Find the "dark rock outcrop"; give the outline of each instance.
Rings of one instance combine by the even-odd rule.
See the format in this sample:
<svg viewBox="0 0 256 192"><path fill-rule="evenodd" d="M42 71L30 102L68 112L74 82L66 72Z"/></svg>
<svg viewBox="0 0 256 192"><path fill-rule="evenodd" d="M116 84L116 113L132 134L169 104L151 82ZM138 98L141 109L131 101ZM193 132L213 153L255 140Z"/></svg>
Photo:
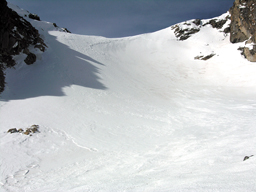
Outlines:
<svg viewBox="0 0 256 192"><path fill-rule="evenodd" d="M25 59L24 62L28 65L29 65L33 64L36 60L36 55L32 53L29 53Z"/></svg>
<svg viewBox="0 0 256 192"><path fill-rule="evenodd" d="M214 56L216 55L213 53L211 54L206 56L200 55L202 56L197 56L193 59L198 60L207 60L213 57Z"/></svg>
<svg viewBox="0 0 256 192"><path fill-rule="evenodd" d="M178 24L173 26L172 28L174 31L175 36L179 39L178 40L182 41L187 40L190 36L191 38L191 35L196 33L200 31L201 24L201 20L197 19L192 22L197 26L195 27L194 27L190 25L192 24L185 22L180 25ZM183 26L188 26L183 29L182 25Z"/></svg>
<svg viewBox="0 0 256 192"><path fill-rule="evenodd" d="M194 34L198 33L201 29L203 27L207 25L211 25L212 27L217 29L220 30L225 33L229 33L230 31L230 27L228 27L224 29L222 29L228 20L230 20L230 18L229 16L225 16L227 17L223 19L212 19L207 22L205 22L199 19L196 19L191 22L185 22L178 24L174 25L172 28L174 31L175 36L181 41L187 40L189 38Z"/></svg>
<svg viewBox="0 0 256 192"><path fill-rule="evenodd" d="M227 17L226 18L222 20L212 19L208 22L203 25L204 26L210 24L213 28L222 29L223 27L226 23L228 19L229 19L231 18ZM224 31L225 33L225 28Z"/></svg>
<svg viewBox="0 0 256 192"><path fill-rule="evenodd" d="M196 19L192 22L198 26L202 25L201 24L201 20L200 19Z"/></svg>
<svg viewBox="0 0 256 192"><path fill-rule="evenodd" d="M256 41L256 4L255 0L235 0L234 4L233 5L229 11L230 11L231 15L230 36L230 41L233 43L243 42L246 41L246 44L252 44L252 48L246 47L245 46L243 50L242 48L242 53L249 61L256 62L256 45L255 47Z"/></svg>
<svg viewBox="0 0 256 192"><path fill-rule="evenodd" d="M16 128L12 128L8 130L7 133L12 133L10 134L15 133L19 132Z"/></svg>
<svg viewBox="0 0 256 192"><path fill-rule="evenodd" d="M62 28L63 31L68 33L72 33L66 28Z"/></svg>
<svg viewBox="0 0 256 192"><path fill-rule="evenodd" d="M19 15L14 11L12 9L8 8L6 0L1 0L0 3L0 61L0 94L4 90L5 84L4 69L8 67L12 67L16 64L12 56L17 55L22 52L28 55L25 61L28 64L33 64L36 60L36 56L32 53L29 52L28 48L31 44L36 48L40 49L43 52L46 46L40 36L38 32L29 22ZM38 19L39 17L32 14L34 17L34 19Z"/></svg>
<svg viewBox="0 0 256 192"><path fill-rule="evenodd" d="M40 17L38 15L29 13L29 18L40 21Z"/></svg>
<svg viewBox="0 0 256 192"><path fill-rule="evenodd" d="M253 155L249 156L245 156L243 160L244 161L248 160L249 158L255 156Z"/></svg>

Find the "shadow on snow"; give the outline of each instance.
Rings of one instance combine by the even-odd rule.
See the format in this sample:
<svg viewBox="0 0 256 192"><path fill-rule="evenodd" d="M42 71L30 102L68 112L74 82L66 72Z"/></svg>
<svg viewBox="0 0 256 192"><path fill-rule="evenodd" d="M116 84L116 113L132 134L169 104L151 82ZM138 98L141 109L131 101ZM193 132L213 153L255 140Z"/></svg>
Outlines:
<svg viewBox="0 0 256 192"><path fill-rule="evenodd" d="M12 69L8 70L6 77L7 82L5 91L0 95L0 100L6 101L11 100L24 99L43 96L64 96L65 94L63 88L73 85L77 85L89 88L95 89L99 89L103 90L107 88L100 81L100 69L95 65L104 65L99 62L88 56L71 49L68 46L57 41L56 37L50 35L48 40L46 41L51 42L50 46L43 55L42 60L39 59L35 64L29 66L25 65L21 66L23 67L16 66L16 70Z"/></svg>

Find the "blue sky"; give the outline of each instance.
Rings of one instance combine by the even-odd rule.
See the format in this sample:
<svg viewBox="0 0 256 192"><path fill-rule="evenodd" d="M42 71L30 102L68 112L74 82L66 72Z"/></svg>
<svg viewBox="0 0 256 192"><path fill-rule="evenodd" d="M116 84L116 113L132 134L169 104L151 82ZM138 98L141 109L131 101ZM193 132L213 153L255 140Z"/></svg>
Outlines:
<svg viewBox="0 0 256 192"><path fill-rule="evenodd" d="M38 14L43 21L55 22L58 26L68 28L73 33L88 35L93 35L109 37L121 37L134 35L156 31L186 20L198 18L203 19L218 16L227 11L233 4L234 0L7 0L7 1L33 13Z"/></svg>

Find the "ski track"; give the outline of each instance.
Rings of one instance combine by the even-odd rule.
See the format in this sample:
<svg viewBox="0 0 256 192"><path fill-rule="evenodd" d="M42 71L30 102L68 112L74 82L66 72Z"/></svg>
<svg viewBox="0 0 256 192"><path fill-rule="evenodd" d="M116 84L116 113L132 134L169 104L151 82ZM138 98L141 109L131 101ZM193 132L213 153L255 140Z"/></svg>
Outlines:
<svg viewBox="0 0 256 192"><path fill-rule="evenodd" d="M81 191L95 192L102 191L129 191L133 192L150 191L164 192L169 191L226 191L256 191L255 177L256 173L255 156L243 161L244 156L256 155L256 143L255 118L256 114L255 79L256 66L242 58L237 50L240 45L229 44L229 37L217 30L207 26L186 41L177 41L171 28L152 33L130 37L113 39L64 33L59 29L54 28L51 23L29 20L39 30L48 46L46 53L35 52L39 58L36 64L28 67L22 61L22 55L16 57L18 65L15 69L7 69L7 88L1 97L0 126L0 164L1 170L0 191L34 192ZM35 123L40 126L39 132L28 136L20 133L8 134L8 129L13 127L25 129ZM206 61L194 60L195 56L208 54L213 52L217 55ZM21 14L28 14L12 5L10 6Z"/></svg>

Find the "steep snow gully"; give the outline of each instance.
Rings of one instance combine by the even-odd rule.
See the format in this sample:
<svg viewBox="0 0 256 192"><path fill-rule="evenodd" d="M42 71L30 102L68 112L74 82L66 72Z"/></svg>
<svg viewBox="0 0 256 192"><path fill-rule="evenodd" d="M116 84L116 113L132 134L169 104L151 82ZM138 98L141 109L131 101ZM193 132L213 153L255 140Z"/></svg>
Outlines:
<svg viewBox="0 0 256 192"><path fill-rule="evenodd" d="M29 67L24 63L22 54L15 57L18 64L15 68L6 70L6 89L1 95L0 108L0 160L1 172L0 191L43 191L155 191L160 192L171 191L256 191L256 165L254 156L243 162L244 156L256 155L256 129L255 125L256 107L256 65L246 60L237 49L245 43L230 44L229 35L223 32L229 21L220 30L208 25L201 26L199 31L184 41L178 41L172 27L153 33L124 38L112 39L101 37L70 34L55 27L50 22L28 20L37 28L48 47L44 53L32 50L39 60ZM34 124L39 125L39 132L28 135L20 133L6 133L11 128L24 129ZM178 24L182 29L196 25L192 20ZM22 16L27 12L11 4L8 5ZM194 59L213 54L209 60ZM227 13L215 19L219 20L227 17ZM206 23L210 20L202 20Z"/></svg>

